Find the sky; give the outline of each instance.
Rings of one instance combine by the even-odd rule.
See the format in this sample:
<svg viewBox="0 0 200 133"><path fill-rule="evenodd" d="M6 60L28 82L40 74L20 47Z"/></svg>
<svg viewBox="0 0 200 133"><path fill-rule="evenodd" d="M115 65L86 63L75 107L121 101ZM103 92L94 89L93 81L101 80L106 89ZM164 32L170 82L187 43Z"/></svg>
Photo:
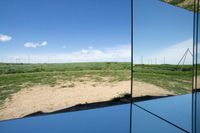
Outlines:
<svg viewBox="0 0 200 133"><path fill-rule="evenodd" d="M130 13L130 0L33 0L1 0L0 9L0 14L1 18L0 25L0 62L35 63L53 63L76 62L97 62L110 61L129 62L131 50L130 43L131 38L130 29L130 22L131 18ZM165 56L165 63L172 64L176 64L187 49L188 47L192 52L192 20L193 16L192 12L163 3L158 0L134 0L134 63L141 63L141 58L143 58L143 63L155 63L162 64ZM187 62L190 63L191 58L188 54Z"/></svg>

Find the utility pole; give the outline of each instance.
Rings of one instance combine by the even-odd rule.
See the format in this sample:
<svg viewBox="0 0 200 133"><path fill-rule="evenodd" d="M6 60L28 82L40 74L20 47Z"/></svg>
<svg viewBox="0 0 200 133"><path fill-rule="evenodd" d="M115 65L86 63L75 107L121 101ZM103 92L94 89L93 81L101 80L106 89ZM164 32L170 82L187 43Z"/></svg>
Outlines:
<svg viewBox="0 0 200 133"><path fill-rule="evenodd" d="M1 63L3 63L3 57L1 57Z"/></svg>
<svg viewBox="0 0 200 133"><path fill-rule="evenodd" d="M143 56L141 56L141 66L143 63Z"/></svg>
<svg viewBox="0 0 200 133"><path fill-rule="evenodd" d="M165 63L165 55L164 57L164 65Z"/></svg>
<svg viewBox="0 0 200 133"><path fill-rule="evenodd" d="M178 62L178 64L177 64L177 70L179 67L180 66L180 70L182 71L184 65L185 64L185 61L188 54L188 53L193 57L193 54L191 52L189 48L185 52L179 62ZM182 63L181 63L182 62ZM182 65L181 65L182 64Z"/></svg>
<svg viewBox="0 0 200 133"><path fill-rule="evenodd" d="M157 64L157 58L155 58L155 64Z"/></svg>
<svg viewBox="0 0 200 133"><path fill-rule="evenodd" d="M49 60L49 56L48 59L48 65L50 61Z"/></svg>
<svg viewBox="0 0 200 133"><path fill-rule="evenodd" d="M30 55L28 55L28 64L30 64Z"/></svg>

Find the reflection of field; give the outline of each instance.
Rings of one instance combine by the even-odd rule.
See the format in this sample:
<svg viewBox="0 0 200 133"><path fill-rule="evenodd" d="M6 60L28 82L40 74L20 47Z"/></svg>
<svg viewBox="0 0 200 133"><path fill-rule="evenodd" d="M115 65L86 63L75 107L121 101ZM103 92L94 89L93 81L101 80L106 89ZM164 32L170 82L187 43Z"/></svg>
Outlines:
<svg viewBox="0 0 200 133"><path fill-rule="evenodd" d="M183 94L190 93L192 88L192 66L190 65L181 66L171 65L148 65L142 66L138 65L134 67L134 79L142 81L156 85L168 90L173 91L177 94Z"/></svg>
<svg viewBox="0 0 200 133"><path fill-rule="evenodd" d="M200 76L198 76L197 79L197 89L200 90Z"/></svg>
<svg viewBox="0 0 200 133"><path fill-rule="evenodd" d="M130 93L130 63L73 63L69 64L39 64L35 65L19 64L0 64L0 100L1 104L0 119L7 119L21 117L37 111L49 112L73 106L79 104L90 103L102 101L107 101L125 94ZM147 65L143 66L137 65L134 68L134 97L147 96L145 95L160 96L178 94L182 94L190 92L191 86L191 79L192 75L190 66L184 66L183 71L177 71L176 66L170 65Z"/></svg>

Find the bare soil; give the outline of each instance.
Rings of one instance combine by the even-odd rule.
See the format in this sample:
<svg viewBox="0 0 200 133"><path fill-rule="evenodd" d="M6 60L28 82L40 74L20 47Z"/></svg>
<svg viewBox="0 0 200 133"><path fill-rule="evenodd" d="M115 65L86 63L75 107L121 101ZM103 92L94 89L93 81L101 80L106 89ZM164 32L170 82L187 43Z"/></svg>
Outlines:
<svg viewBox="0 0 200 133"><path fill-rule="evenodd" d="M18 92L12 95L11 98L7 98L3 106L0 111L0 119L3 120L8 119L19 118L38 111L47 112L51 112L62 109L66 108L71 107L78 104L91 103L110 100L115 97L119 97L119 94L130 93L130 81L110 82L96 82L85 80L86 81L72 82L67 81L65 82L61 82L57 85L53 87L45 85L38 85L33 87L25 88ZM147 96L145 95L158 96L173 95L174 93L154 85L142 82L134 81L134 85L133 89L134 93L134 97Z"/></svg>

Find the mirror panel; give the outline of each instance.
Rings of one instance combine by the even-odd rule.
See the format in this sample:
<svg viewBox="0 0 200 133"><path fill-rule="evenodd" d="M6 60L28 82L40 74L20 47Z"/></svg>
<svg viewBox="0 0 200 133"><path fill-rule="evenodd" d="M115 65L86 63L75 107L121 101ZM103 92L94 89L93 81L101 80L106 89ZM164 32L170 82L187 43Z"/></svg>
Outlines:
<svg viewBox="0 0 200 133"><path fill-rule="evenodd" d="M191 131L191 125L187 122L191 122L192 82L192 73L193 39L193 12L167 3L159 0L134 0L134 70L134 80L133 89L134 103L138 106L155 114L189 132Z"/></svg>

